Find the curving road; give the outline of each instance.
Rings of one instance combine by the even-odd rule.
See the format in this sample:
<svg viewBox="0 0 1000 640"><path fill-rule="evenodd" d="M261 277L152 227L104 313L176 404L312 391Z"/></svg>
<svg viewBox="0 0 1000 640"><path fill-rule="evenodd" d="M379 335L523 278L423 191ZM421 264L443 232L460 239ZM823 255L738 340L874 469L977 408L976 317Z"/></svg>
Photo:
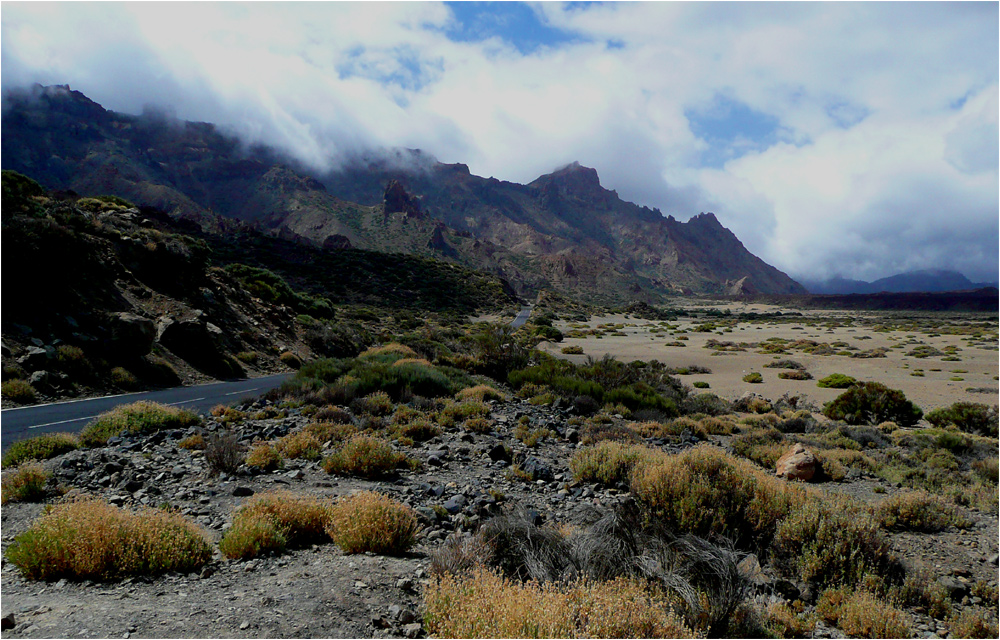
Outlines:
<svg viewBox="0 0 1000 640"><path fill-rule="evenodd" d="M514 329L520 327L526 323L531 313L532 308L529 306L527 306L522 308L522 309L511 323L511 325Z"/></svg>
<svg viewBox="0 0 1000 640"><path fill-rule="evenodd" d="M208 410L218 404L231 404L247 396L256 396L279 386L294 374L284 373L264 377L228 382L221 382L112 396L69 401L4 410L0 411L0 443L4 452L15 441L50 432L77 432L92 418L121 404L145 400L158 402L199 412Z"/></svg>

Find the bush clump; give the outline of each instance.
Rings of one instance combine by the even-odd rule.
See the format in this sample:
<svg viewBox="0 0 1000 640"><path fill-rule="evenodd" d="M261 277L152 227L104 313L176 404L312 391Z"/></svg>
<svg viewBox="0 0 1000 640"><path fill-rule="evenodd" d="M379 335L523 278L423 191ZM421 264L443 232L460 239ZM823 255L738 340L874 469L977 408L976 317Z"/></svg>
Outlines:
<svg viewBox="0 0 1000 640"><path fill-rule="evenodd" d="M275 444L275 448L280 455L286 459L293 459L316 460L320 459L322 454L322 444L314 434L308 431L303 430L290 434L279 439Z"/></svg>
<svg viewBox="0 0 1000 640"><path fill-rule="evenodd" d="M854 385L824 407L823 414L832 420L842 420L852 425L870 425L875 426L888 420L904 427L912 427L919 421L923 414L919 408L906 398L901 391L889 388L878 382L863 382Z"/></svg>
<svg viewBox="0 0 1000 640"><path fill-rule="evenodd" d="M480 568L465 576L445 575L429 585L425 593L425 622L429 633L439 637L500 637L545 638L568 637L599 638L605 637L692 638L697 636L674 611L669 600L643 580L622 578L608 581L580 581L569 584L522 582L509 579L493 571Z"/></svg>
<svg viewBox="0 0 1000 640"><path fill-rule="evenodd" d="M95 499L84 499L56 506L15 539L6 552L7 559L19 568L27 579L55 580L60 578L105 580L133 576L156 575L172 571L186 572L198 569L211 559L212 552L206 536L192 523L176 512L150 509L134 514Z"/></svg>
<svg viewBox="0 0 1000 640"><path fill-rule="evenodd" d="M360 434L354 436L339 449L325 459L322 465L327 472L332 474L356 476L366 478L376 478L391 473L406 461L406 457L394 450L388 442L375 437Z"/></svg>
<svg viewBox="0 0 1000 640"><path fill-rule="evenodd" d="M198 415L188 411L149 401L141 401L130 404L121 405L107 412L101 414L85 426L80 435L80 442L85 446L104 446L109 438L130 435L143 435L166 429L184 429L200 423Z"/></svg>
<svg viewBox="0 0 1000 640"><path fill-rule="evenodd" d="M0 395L3 399L21 404L32 404L37 402L37 395L35 390L30 383L25 380L19 379L11 379L3 382L0 386Z"/></svg>
<svg viewBox="0 0 1000 640"><path fill-rule="evenodd" d="M758 372L752 372L742 377L742 380L747 383L751 383L754 384L763 382L763 376Z"/></svg>
<svg viewBox="0 0 1000 640"><path fill-rule="evenodd" d="M817 613L828 622L837 626L851 636L865 638L904 638L910 636L910 626L906 614L892 604L867 591L854 592L848 588L828 590L821 595L817 605Z"/></svg>
<svg viewBox="0 0 1000 640"><path fill-rule="evenodd" d="M948 407L941 407L928 412L924 418L935 427L943 428L952 424L962 431L970 433L993 437L998 437L998 411L996 406L990 407L984 404L967 402L957 402Z"/></svg>
<svg viewBox="0 0 1000 640"><path fill-rule="evenodd" d="M331 514L330 505L314 498L279 490L255 495L236 511L232 525L226 532L219 544L220 550L228 558L249 559L268 552L280 553L288 546L302 546L324 541Z"/></svg>
<svg viewBox="0 0 1000 640"><path fill-rule="evenodd" d="M898 562L890 554L891 544L881 529L877 520L867 509L846 498L837 497L810 501L801 505L778 526L771 549L773 562L782 573L819 587L841 585L857 585L868 573L891 580L902 578Z"/></svg>
<svg viewBox="0 0 1000 640"><path fill-rule="evenodd" d="M246 467L252 467L264 471L274 471L283 468L283 459L281 455L272 443L268 442L258 442L252 446L246 456L245 461Z"/></svg>
<svg viewBox="0 0 1000 640"><path fill-rule="evenodd" d="M396 555L406 552L415 542L419 529L417 517L411 508L384 495L368 491L357 493L339 500L331 509L331 516L326 530L335 543L348 554L367 552Z"/></svg>
<svg viewBox="0 0 1000 640"><path fill-rule="evenodd" d="M845 389L857 383L857 380L853 377L838 373L835 373L818 380L816 385L821 388L826 388Z"/></svg>
<svg viewBox="0 0 1000 640"><path fill-rule="evenodd" d="M42 500L45 496L45 486L51 474L45 471L41 465L36 462L26 462L9 471L4 472L2 478L2 489L0 489L0 504L6 504L10 502L33 502Z"/></svg>
<svg viewBox="0 0 1000 640"><path fill-rule="evenodd" d="M938 532L952 525L968 525L966 519L961 516L955 507L939 497L923 491L899 493L885 500L878 506L877 515L883 527L893 530L909 530L927 532Z"/></svg>
<svg viewBox="0 0 1000 640"><path fill-rule="evenodd" d="M12 443L2 458L2 467L14 466L29 460L47 460L77 449L79 445L76 435L69 433L55 433L41 435Z"/></svg>

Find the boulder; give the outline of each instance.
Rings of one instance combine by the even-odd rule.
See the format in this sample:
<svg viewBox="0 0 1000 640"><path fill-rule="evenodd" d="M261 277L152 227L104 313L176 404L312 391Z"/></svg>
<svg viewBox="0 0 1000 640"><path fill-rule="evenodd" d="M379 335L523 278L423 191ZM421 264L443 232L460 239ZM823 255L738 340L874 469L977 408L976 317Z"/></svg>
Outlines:
<svg viewBox="0 0 1000 640"><path fill-rule="evenodd" d="M193 366L211 375L222 378L242 377L244 372L238 361L224 354L225 336L221 328L207 321L200 315L193 318L180 320L166 316L161 317L157 323L156 340L174 353L187 361Z"/></svg>
<svg viewBox="0 0 1000 640"><path fill-rule="evenodd" d="M777 475L788 480L810 481L817 477L821 469L820 462L813 452L809 450L800 443L796 443L793 447L779 458L776 464Z"/></svg>
<svg viewBox="0 0 1000 640"><path fill-rule="evenodd" d="M148 354L151 350L157 335L156 327L152 321L147 318L128 312L118 312L109 315L108 320L110 327L110 341L108 348L113 354L128 357L140 357Z"/></svg>
<svg viewBox="0 0 1000 640"><path fill-rule="evenodd" d="M47 365L48 361L55 356L55 351L53 348L51 351L37 346L27 347L23 355L17 358L17 362L27 369L31 370L35 369L39 369Z"/></svg>

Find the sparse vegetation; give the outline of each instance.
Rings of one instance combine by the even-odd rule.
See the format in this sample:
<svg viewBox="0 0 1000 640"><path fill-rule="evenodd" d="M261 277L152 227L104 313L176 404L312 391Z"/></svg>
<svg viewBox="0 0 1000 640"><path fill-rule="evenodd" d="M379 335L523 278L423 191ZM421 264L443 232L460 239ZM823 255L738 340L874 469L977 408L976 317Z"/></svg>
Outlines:
<svg viewBox="0 0 1000 640"><path fill-rule="evenodd" d="M4 471L2 477L2 497L0 503L5 504L12 502L33 502L42 500L45 496L45 486L50 476L38 462L30 461L19 465L13 469Z"/></svg>
<svg viewBox="0 0 1000 640"><path fill-rule="evenodd" d="M324 460L323 467L329 474L348 475L369 478L376 478L393 472L406 461L406 457L394 450L389 443L377 438L365 435L356 435L349 440L339 449Z"/></svg>
<svg viewBox="0 0 1000 640"><path fill-rule="evenodd" d="M211 549L205 536L190 522L175 512L149 509L136 513L122 510L96 499L85 499L56 506L15 539L6 552L6 558L20 569L27 579L52 580L60 578L79 579L114 579L123 577L156 575L172 571L185 572L198 569L211 559Z"/></svg>
<svg viewBox="0 0 1000 640"><path fill-rule="evenodd" d="M191 412L149 401L142 401L131 404L121 405L109 411L101 414L82 429L79 441L85 446L97 446L106 444L109 438L130 435L144 435L164 429L185 429L200 423L200 417Z"/></svg>
<svg viewBox="0 0 1000 640"><path fill-rule="evenodd" d="M22 404L32 404L37 402L37 395L35 390L31 384L25 380L21 379L13 379L4 381L0 386L0 395L5 400Z"/></svg>
<svg viewBox="0 0 1000 640"><path fill-rule="evenodd" d="M68 433L54 433L37 436L23 440L16 441L10 445L2 460L2 467L15 466L30 460L40 461L50 459L78 448L79 444L76 434Z"/></svg>

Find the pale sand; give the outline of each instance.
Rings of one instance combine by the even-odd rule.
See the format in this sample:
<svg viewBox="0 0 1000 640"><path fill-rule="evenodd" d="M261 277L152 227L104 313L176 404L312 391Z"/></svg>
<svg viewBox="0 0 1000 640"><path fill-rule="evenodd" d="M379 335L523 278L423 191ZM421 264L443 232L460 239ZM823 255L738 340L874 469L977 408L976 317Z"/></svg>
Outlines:
<svg viewBox="0 0 1000 640"><path fill-rule="evenodd" d="M594 328L605 323L635 324L622 330L627 336L568 338L558 344L543 342L538 348L557 356L582 364L588 355L599 358L608 353L623 361L656 359L672 367L697 365L709 368L713 373L679 376L688 385L698 380L710 383L708 391L732 400L747 392L755 392L774 400L786 393L803 396L820 405L838 396L843 390L818 388L815 381L833 373L842 373L863 381L876 381L901 391L925 411L959 401L997 404L997 393L969 393L965 389L986 387L996 389L1000 363L997 350L970 346L961 334L932 337L921 331L876 332L863 326L829 328L805 324L811 318L856 317L885 317L873 312L841 312L825 311L803 311L802 323L740 322L731 332L687 333L686 347L668 346L663 343L676 341L678 336L665 333L653 334L649 332L658 322L620 316L593 317L587 326ZM890 350L885 358L863 359L838 355L824 356L806 354L796 350L778 356L756 353L756 349L716 356L704 345L710 339L735 342L762 343L768 338L805 339L829 343L844 341L862 351L906 342L909 337L943 351L947 345L958 346L960 362L941 361L942 356L922 358L905 356L915 345ZM783 370L763 367L776 359L790 359L801 363L814 376L813 381L780 380L777 375ZM714 307L721 310L769 312L779 308L760 305L731 304ZM992 329L984 332L983 336L995 336L997 317L986 314L969 314L963 318L977 321L992 320ZM669 324L687 330L707 320L684 319ZM752 371L761 372L764 382L757 384L743 382L742 377ZM563 355L561 348L579 344L585 355ZM566 322L556 322L556 326L565 333L571 329ZM916 369L924 369L924 378L909 375ZM961 376L963 381L950 381L951 376ZM951 373L958 368L968 373Z"/></svg>

